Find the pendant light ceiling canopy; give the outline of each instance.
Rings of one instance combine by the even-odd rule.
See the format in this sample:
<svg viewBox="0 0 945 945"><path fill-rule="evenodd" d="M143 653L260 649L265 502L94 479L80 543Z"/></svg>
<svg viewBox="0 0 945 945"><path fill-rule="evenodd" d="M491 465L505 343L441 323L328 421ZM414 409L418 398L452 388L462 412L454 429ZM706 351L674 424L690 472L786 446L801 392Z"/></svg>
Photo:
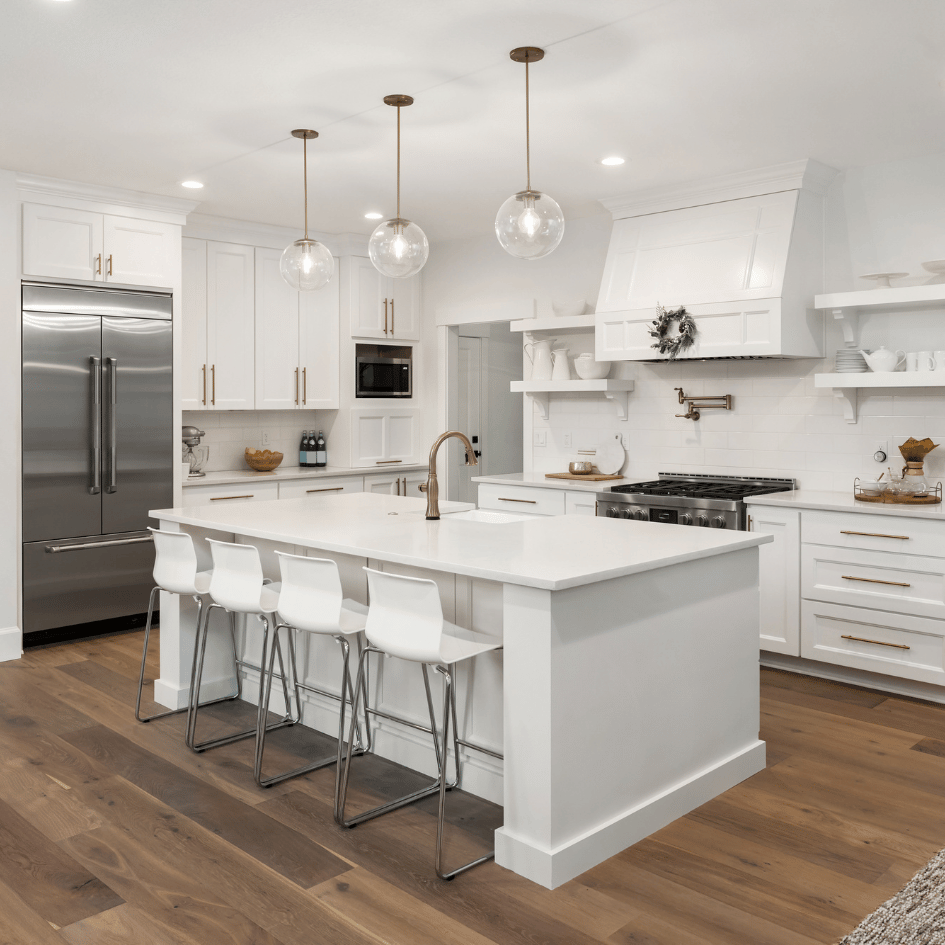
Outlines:
<svg viewBox="0 0 945 945"><path fill-rule="evenodd" d="M384 103L397 108L397 205L396 216L379 224L370 237L369 246L369 255L376 269L384 275L396 278L406 278L419 272L427 261L429 250L428 240L422 229L412 222L401 217L400 202L400 108L411 105L414 101L411 96L398 94L385 96Z"/></svg>
<svg viewBox="0 0 945 945"><path fill-rule="evenodd" d="M291 132L292 136L303 139L303 174L305 231L303 238L292 243L283 251L280 261L280 271L284 280L293 288L302 291L318 289L327 284L334 274L334 260L329 250L322 243L309 238L308 231L307 156L307 141L318 137L318 131L306 129L296 129Z"/></svg>
<svg viewBox="0 0 945 945"><path fill-rule="evenodd" d="M526 188L508 198L498 211L495 223L495 231L500 244L511 256L527 259L538 259L551 253L560 243L564 233L565 223L561 209L555 200L548 195L532 189L530 177L529 74L529 63L540 61L544 56L544 51L537 47L519 47L510 51L510 59L525 64Z"/></svg>

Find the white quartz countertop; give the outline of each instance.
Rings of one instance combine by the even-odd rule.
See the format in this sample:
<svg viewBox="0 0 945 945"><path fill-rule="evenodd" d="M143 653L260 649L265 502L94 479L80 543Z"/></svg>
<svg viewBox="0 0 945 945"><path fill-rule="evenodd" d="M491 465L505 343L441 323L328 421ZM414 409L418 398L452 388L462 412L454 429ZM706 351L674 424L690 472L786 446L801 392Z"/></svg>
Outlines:
<svg viewBox="0 0 945 945"><path fill-rule="evenodd" d="M790 508L864 513L869 514L904 517L923 518L941 521L945 521L945 510L942 503L931 505L916 505L866 502L855 500L851 492L823 492L804 490L767 494L746 498L746 504L783 507Z"/></svg>
<svg viewBox="0 0 945 945"><path fill-rule="evenodd" d="M578 480L552 479L546 478L543 474L527 475L521 472L488 476L472 477L471 481L476 482L512 486L524 486L593 493L609 491L612 486L625 484L631 480L625 478L592 482Z"/></svg>
<svg viewBox="0 0 945 945"><path fill-rule="evenodd" d="M440 571L556 591L759 545L774 539L767 535L583 516L550 516L500 524L451 520L448 513L473 508L469 504L442 502L440 521L425 521L425 499L363 493L291 499L188 506L149 512L154 519Z"/></svg>
<svg viewBox="0 0 945 945"><path fill-rule="evenodd" d="M270 472L259 472L248 468L233 470L207 472L204 477L184 479L182 484L184 488L200 485L216 485L260 480L283 481L301 479L313 479L329 477L362 476L389 471L394 467L388 466L383 468L363 467L347 467L329 466L317 468L309 467L280 467ZM426 464L403 465L398 464L395 468L402 471L428 470Z"/></svg>

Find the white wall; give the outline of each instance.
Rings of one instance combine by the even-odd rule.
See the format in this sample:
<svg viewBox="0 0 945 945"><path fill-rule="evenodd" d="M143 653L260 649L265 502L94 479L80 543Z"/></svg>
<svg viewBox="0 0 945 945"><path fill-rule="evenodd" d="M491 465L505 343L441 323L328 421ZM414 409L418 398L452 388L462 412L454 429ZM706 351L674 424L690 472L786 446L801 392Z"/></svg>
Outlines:
<svg viewBox="0 0 945 945"><path fill-rule="evenodd" d="M611 376L634 378L627 421L617 420L614 406L600 396L583 394L552 395L548 421L533 413L534 430L547 432L546 447L525 446L526 468L538 474L565 470L578 449L593 449L617 432L628 436L628 457L622 473L635 479L653 478L659 471L708 472L741 475L794 476L805 489L849 490L855 475L875 474L894 461L895 445L912 436L945 442L945 392L933 389L860 391L860 423L847 425L831 390L813 388L813 374L832 369L832 359L665 364L616 362ZM826 292L865 288L872 285L854 275L879 270L908 271L912 277L901 284L924 282L928 277L920 262L945 256L945 154L925 158L849 170L833 182L826 201ZM508 258L491 234L440 248L427 279L426 304L440 317L460 307L487 313L511 306L519 311L533 299L596 298L611 226L609 213L569 222L564 242L550 257L531 263ZM865 348L945 349L945 306L942 311L861 318L861 342ZM683 410L673 389L682 386L687 394L733 394L733 411L705 411L698 423L674 417ZM926 470L945 480L945 444L928 458ZM591 336L563 335L573 354L592 349ZM873 451L891 441L890 461L880 466L872 460ZM828 324L827 353L843 345L838 329ZM563 446L566 435L571 434L572 448Z"/></svg>

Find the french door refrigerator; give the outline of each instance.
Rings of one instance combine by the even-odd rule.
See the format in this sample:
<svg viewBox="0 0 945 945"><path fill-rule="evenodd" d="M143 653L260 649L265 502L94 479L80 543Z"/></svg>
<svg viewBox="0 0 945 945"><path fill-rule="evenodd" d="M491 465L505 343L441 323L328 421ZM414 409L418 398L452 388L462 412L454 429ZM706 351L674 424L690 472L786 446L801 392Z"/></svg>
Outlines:
<svg viewBox="0 0 945 945"><path fill-rule="evenodd" d="M152 583L153 543L147 530L149 510L173 504L172 465L177 458L172 427L172 300L170 295L55 285L24 284L22 291L22 426L23 604L24 642L26 646L136 625L128 618L145 612Z"/></svg>

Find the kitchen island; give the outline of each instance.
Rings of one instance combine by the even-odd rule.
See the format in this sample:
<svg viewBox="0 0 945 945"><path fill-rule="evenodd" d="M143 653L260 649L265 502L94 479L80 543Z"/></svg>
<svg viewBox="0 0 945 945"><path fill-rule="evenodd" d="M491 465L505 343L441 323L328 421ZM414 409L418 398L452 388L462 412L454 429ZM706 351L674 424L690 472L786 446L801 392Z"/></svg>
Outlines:
<svg viewBox="0 0 945 945"><path fill-rule="evenodd" d="M552 889L764 768L765 749L758 737L758 547L771 536L577 516L519 519L490 512L491 521L470 520L464 506L443 502L441 521L424 520L425 500L355 492L343 495L177 508L151 512L164 529L251 543L259 547L267 576L279 579L273 549L290 549L338 560L346 596L367 602L363 565L436 579L447 619L503 638L504 650L479 659L456 681L461 734L465 739L504 754L504 764L471 752L464 760L464 789L504 804L504 825L496 833L496 862ZM174 708L187 704L195 605L162 594L161 677L155 684L155 699ZM372 704L423 722L427 705L415 666L384 660L370 687ZM390 723L378 725L377 752L419 770L435 773L431 747L417 732ZM301 652L300 669L314 685L336 690L341 667L331 646ZM330 733L337 709L327 700L307 703L304 722ZM226 660L220 652L216 692L208 659L204 698L227 692ZM243 640L251 659L260 651L251 620ZM210 567L206 543L197 539L199 566ZM244 694L254 699L254 679L248 678Z"/></svg>

